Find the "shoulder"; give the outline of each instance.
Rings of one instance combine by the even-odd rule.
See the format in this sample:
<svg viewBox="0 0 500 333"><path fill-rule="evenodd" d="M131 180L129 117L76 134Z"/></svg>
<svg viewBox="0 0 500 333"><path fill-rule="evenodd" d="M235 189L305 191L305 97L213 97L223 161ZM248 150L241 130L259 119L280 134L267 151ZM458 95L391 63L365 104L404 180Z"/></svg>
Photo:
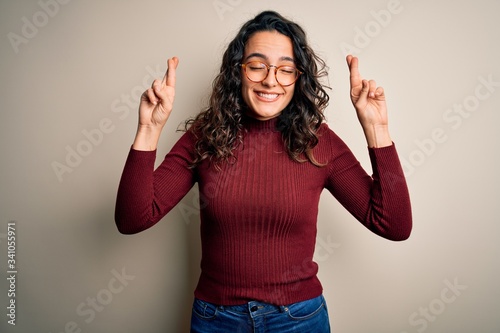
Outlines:
<svg viewBox="0 0 500 333"><path fill-rule="evenodd" d="M179 154L190 158L191 160L193 157L193 153L195 148L196 142L196 135L190 130L186 130L178 139L173 145L169 153L170 155L175 154Z"/></svg>
<svg viewBox="0 0 500 333"><path fill-rule="evenodd" d="M322 123L320 127L317 132L318 142L317 146L314 148L314 152L315 156L321 157L320 160L326 160L330 162L335 159L342 155L346 154L352 154L349 148L343 140L331 129L327 123Z"/></svg>
<svg viewBox="0 0 500 333"><path fill-rule="evenodd" d="M180 132L182 133L178 140L177 139L176 145L179 144L183 145L194 146L194 145L198 139L199 135L194 131L192 127L191 128L183 129L179 129L175 132Z"/></svg>
<svg viewBox="0 0 500 333"><path fill-rule="evenodd" d="M338 144L345 145L345 144L339 136L331 129L327 123L322 123L320 127L317 132L319 143L331 145L334 144Z"/></svg>

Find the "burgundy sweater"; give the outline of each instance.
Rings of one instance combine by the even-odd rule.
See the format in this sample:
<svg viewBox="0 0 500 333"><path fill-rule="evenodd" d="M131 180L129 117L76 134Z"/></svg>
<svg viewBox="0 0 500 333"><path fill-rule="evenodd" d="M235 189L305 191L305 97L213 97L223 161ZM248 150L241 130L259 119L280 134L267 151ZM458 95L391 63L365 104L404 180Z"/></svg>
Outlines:
<svg viewBox="0 0 500 333"><path fill-rule="evenodd" d="M255 300L284 305L316 297L322 293L322 287L317 277L318 266L313 260L316 239L318 207L321 191L326 188L353 216L374 233L391 240L403 240L409 237L412 225L411 208L406 182L394 145L382 148L368 149L373 171L372 178L367 174L342 140L324 123L319 132L319 143L313 150L317 162L328 164L319 168L309 162L301 163L291 160L285 151L281 135L276 129L277 118L266 121L246 119L243 143L237 148L235 164L223 164L219 172L206 160L193 170L186 167L193 159L194 136L188 131L180 138L158 168L154 170L156 152L130 150L123 172L118 191L115 218L119 231L125 234L137 233L153 226L178 203L195 184L199 185L202 247L201 274L195 292L197 298L220 305L235 305Z"/></svg>

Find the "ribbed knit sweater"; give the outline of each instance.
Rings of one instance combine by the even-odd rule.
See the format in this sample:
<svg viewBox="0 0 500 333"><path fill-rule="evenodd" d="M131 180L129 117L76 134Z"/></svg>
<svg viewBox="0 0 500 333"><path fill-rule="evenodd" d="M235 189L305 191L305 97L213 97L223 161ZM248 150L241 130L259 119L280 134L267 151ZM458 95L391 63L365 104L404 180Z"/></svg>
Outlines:
<svg viewBox="0 0 500 333"><path fill-rule="evenodd" d="M374 175L369 176L342 140L325 123L320 127L318 144L313 151L316 161L327 164L323 167L294 161L286 153L281 135L276 128L277 118L266 121L245 119L243 141L236 150L234 163L225 163L219 172L206 160L193 169L187 167L193 159L194 135L188 131L178 140L159 167L154 171L156 152L130 150L123 172L118 191L115 218L119 231L126 234L138 233L154 225L177 204L196 183L199 187L202 249L201 274L195 292L197 298L220 305L234 305L257 300L279 305L285 305L319 296L323 290L317 276L318 266L313 260L316 239L318 207L321 192L326 189L359 221L374 233L391 240L404 240L409 236L412 225L410 201L405 178L394 146L368 149Z"/></svg>

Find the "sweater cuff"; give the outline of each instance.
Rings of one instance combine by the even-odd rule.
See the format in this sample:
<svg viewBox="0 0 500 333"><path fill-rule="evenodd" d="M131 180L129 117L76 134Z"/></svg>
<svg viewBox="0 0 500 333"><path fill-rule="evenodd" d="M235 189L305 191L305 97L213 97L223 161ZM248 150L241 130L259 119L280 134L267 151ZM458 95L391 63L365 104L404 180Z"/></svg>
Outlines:
<svg viewBox="0 0 500 333"><path fill-rule="evenodd" d="M370 159L383 157L387 155L392 157L395 153L397 156L396 147L393 141L390 146L380 147L379 148L375 147L368 147L369 155L370 153Z"/></svg>
<svg viewBox="0 0 500 333"><path fill-rule="evenodd" d="M141 150L137 150L133 148L133 146L130 147L129 155L136 155L141 157L142 158L147 158L148 156L152 156L156 157L157 150L156 149L151 151Z"/></svg>
<svg viewBox="0 0 500 333"><path fill-rule="evenodd" d="M378 148L368 148L369 152L370 159L374 176L379 176L381 170L382 172L405 177L404 176L394 141L393 144L389 146Z"/></svg>
<svg viewBox="0 0 500 333"><path fill-rule="evenodd" d="M133 166L134 168L138 166L152 165L154 166L156 160L156 156L157 150L149 151L136 150L131 147L126 161L126 166Z"/></svg>

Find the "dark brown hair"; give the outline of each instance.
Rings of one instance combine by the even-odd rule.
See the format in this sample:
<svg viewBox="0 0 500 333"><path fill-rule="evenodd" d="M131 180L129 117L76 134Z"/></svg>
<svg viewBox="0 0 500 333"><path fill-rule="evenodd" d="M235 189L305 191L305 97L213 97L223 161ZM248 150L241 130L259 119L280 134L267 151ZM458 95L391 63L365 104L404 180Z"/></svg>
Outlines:
<svg viewBox="0 0 500 333"><path fill-rule="evenodd" d="M317 56L308 44L305 31L297 24L272 11L264 11L243 25L237 35L229 44L223 56L220 71L214 81L208 107L193 118L186 121L184 129L193 131L196 137L194 167L208 157L217 167L221 162L225 162L234 157L233 151L242 140L242 119L247 107L243 100L242 95L241 63L246 43L254 33L264 31L276 31L290 38L293 46L295 64L302 73L295 85L293 98L279 116L277 128L281 133L285 148L289 156L294 160L300 162L309 161L315 165L321 166L313 157L312 150L318 143L317 132L325 118L323 112L328 104L329 97L319 79L327 74L325 62Z"/></svg>

